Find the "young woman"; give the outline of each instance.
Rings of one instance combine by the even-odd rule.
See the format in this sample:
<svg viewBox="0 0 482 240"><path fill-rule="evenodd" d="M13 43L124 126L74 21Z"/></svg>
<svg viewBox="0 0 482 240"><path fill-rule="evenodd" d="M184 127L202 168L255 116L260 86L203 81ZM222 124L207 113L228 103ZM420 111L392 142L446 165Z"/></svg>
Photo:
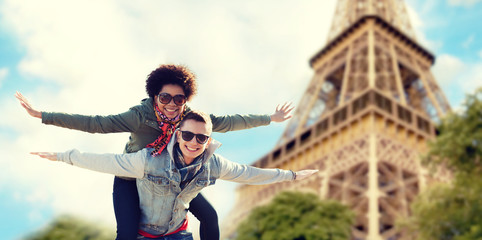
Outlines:
<svg viewBox="0 0 482 240"><path fill-rule="evenodd" d="M126 153L136 152L148 146L156 149L152 154L159 154L164 149L171 138L174 131L185 114L191 110L185 104L196 94L197 88L195 75L186 67L177 65L162 65L149 74L146 83L146 91L149 97L141 101L140 105L132 107L127 111L116 115L100 116L93 116L39 111L33 108L26 98L17 92L16 97L31 116L43 119L41 123L93 133L131 132L131 134L125 148ZM139 200L135 180L116 176L114 180L113 193L114 210L117 223L117 240L129 239L136 239L138 229L140 213ZM213 131L218 132L232 131L267 125L272 121L281 122L290 118L289 114L293 108L289 103L282 106L278 106L272 115L234 115L218 116L210 115L213 125ZM200 222L200 235L202 240L210 240L219 239L219 229L216 211L212 206L200 193L195 199L191 201L189 210Z"/></svg>

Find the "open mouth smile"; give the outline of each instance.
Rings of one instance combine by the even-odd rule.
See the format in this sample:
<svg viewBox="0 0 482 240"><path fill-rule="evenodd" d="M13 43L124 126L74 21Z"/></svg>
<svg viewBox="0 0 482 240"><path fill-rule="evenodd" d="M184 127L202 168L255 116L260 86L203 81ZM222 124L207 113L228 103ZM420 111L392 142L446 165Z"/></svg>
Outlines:
<svg viewBox="0 0 482 240"><path fill-rule="evenodd" d="M199 148L193 148L186 146L185 145L186 150L190 152L195 152L199 150Z"/></svg>
<svg viewBox="0 0 482 240"><path fill-rule="evenodd" d="M177 112L178 111L177 107L176 109L169 109L165 108L166 112L173 113Z"/></svg>

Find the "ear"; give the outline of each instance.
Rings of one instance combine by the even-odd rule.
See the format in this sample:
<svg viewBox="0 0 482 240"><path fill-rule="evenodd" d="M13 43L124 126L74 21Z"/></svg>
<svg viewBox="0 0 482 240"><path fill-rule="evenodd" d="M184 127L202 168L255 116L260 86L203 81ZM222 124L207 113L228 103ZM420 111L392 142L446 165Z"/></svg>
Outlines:
<svg viewBox="0 0 482 240"><path fill-rule="evenodd" d="M206 150L209 146L211 142L212 138L213 137L210 137L207 142L206 145Z"/></svg>
<svg viewBox="0 0 482 240"><path fill-rule="evenodd" d="M176 136L176 141L179 142L180 142L181 133L178 129L178 131L176 131L176 135L175 138Z"/></svg>
<svg viewBox="0 0 482 240"><path fill-rule="evenodd" d="M154 97L154 104L155 106L159 106L160 107L158 103L158 97L156 94Z"/></svg>

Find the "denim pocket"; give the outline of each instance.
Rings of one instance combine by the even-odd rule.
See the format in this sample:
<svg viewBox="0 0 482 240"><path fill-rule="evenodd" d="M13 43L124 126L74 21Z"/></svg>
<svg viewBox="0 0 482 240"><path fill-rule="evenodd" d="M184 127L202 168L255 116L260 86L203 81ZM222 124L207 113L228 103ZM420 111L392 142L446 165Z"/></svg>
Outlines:
<svg viewBox="0 0 482 240"><path fill-rule="evenodd" d="M206 179L201 178L196 180L196 186L199 187L206 187L212 185L214 185L216 180L216 179L212 178L214 179Z"/></svg>
<svg viewBox="0 0 482 240"><path fill-rule="evenodd" d="M170 181L167 177L159 176L147 175L146 179L148 180L148 184L152 186L149 186L154 194L163 195L167 195L170 191Z"/></svg>

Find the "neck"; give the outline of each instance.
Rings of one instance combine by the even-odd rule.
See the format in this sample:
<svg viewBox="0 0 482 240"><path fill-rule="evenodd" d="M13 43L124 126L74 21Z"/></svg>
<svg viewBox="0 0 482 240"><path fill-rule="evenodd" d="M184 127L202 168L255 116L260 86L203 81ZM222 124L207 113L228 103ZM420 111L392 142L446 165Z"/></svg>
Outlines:
<svg viewBox="0 0 482 240"><path fill-rule="evenodd" d="M186 165L189 165L193 162L194 158L184 157L184 161Z"/></svg>

